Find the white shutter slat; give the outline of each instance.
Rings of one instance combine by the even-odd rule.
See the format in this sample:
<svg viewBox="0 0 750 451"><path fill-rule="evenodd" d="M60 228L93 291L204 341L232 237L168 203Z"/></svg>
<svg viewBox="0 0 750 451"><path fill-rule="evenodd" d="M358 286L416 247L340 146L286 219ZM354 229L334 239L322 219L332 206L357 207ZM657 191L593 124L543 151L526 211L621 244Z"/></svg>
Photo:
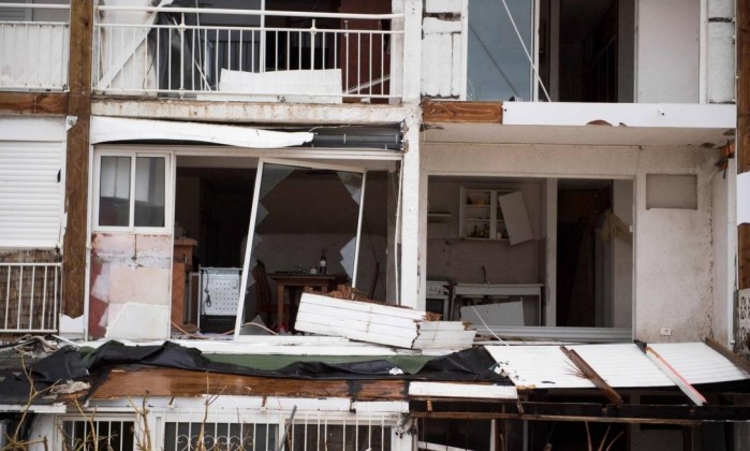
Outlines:
<svg viewBox="0 0 750 451"><path fill-rule="evenodd" d="M59 245L62 205L64 190L61 174L64 158L64 145L56 142L0 142L0 247L54 247Z"/></svg>

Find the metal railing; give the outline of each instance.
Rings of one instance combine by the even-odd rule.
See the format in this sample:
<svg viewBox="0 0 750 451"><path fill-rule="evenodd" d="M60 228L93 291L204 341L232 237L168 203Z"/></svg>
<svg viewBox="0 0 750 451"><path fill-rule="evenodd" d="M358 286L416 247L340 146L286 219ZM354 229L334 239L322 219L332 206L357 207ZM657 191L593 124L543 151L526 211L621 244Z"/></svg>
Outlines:
<svg viewBox="0 0 750 451"><path fill-rule="evenodd" d="M62 263L0 263L0 333L48 333L57 331L61 296L61 271Z"/></svg>
<svg viewBox="0 0 750 451"><path fill-rule="evenodd" d="M400 97L399 88L391 80L391 45L404 31L392 29L391 23L401 14L350 14L196 8L97 6L99 20L94 27L94 91L108 94L147 95L238 100L337 103L346 98L369 99L390 99ZM209 23L245 23L249 25L210 25ZM288 26L268 26L266 22L284 23Z"/></svg>
<svg viewBox="0 0 750 451"><path fill-rule="evenodd" d="M69 21L40 21L34 20L38 13L70 9L68 5L28 3L0 3L0 89L21 90L38 90L63 91L67 89L69 56Z"/></svg>

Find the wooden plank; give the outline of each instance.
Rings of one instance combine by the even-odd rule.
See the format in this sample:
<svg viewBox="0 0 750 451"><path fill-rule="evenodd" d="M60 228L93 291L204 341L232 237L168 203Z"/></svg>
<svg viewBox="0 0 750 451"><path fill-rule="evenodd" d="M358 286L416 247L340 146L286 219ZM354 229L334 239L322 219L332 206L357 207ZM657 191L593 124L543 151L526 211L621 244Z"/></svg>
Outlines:
<svg viewBox="0 0 750 451"><path fill-rule="evenodd" d="M738 174L744 174L750 172L750 0L737 0L736 8L737 14L736 34L737 44L737 126L736 130L737 170ZM738 290L750 289L750 224L744 223L738 225Z"/></svg>
<svg viewBox="0 0 750 451"><path fill-rule="evenodd" d="M725 347L715 340L707 337L705 340L705 343L714 350L729 360L734 364L745 371L750 373L750 361L742 356L733 352L729 349Z"/></svg>
<svg viewBox="0 0 750 451"><path fill-rule="evenodd" d="M652 348L647 345L644 350L646 356L659 367L659 368L669 379L673 381L682 392L698 406L702 406L707 404L707 401L700 392L696 389L683 377L664 359Z"/></svg>
<svg viewBox="0 0 750 451"><path fill-rule="evenodd" d="M308 398L350 397L359 401L382 401L405 400L407 391L406 382L401 380L310 380L279 378L271 378L192 371L168 368L146 368L135 371L112 370L91 395L91 399L123 399L128 397L153 396L178 396L193 397L208 394L255 396L302 397Z"/></svg>
<svg viewBox="0 0 750 451"><path fill-rule="evenodd" d="M423 115L423 122L428 123L451 122L502 123L502 103L498 102L472 102L438 101L427 100L422 103Z"/></svg>
<svg viewBox="0 0 750 451"><path fill-rule="evenodd" d="M518 394L515 386L504 386L487 384L471 383L429 382L415 382L410 382L408 391L410 398L438 398L442 397L453 398L478 399L489 399L496 400L500 399L513 400L518 399Z"/></svg>
<svg viewBox="0 0 750 451"><path fill-rule="evenodd" d="M68 113L68 93L55 93L47 92L43 93L27 92L5 92L0 94L0 113L7 113L25 115L64 115Z"/></svg>
<svg viewBox="0 0 750 451"><path fill-rule="evenodd" d="M563 352L592 383L603 392L606 397L615 405L622 405L623 401L619 394L575 351L568 349L564 346L559 347Z"/></svg>
<svg viewBox="0 0 750 451"><path fill-rule="evenodd" d="M77 0L70 3L70 37L69 84L68 115L76 118L76 122L68 131L66 165L66 197L65 202L67 218L66 232L64 238L63 267L63 313L72 317L78 317L83 314L85 287L87 228L89 137L89 128L91 105L91 90L93 22L93 0Z"/></svg>

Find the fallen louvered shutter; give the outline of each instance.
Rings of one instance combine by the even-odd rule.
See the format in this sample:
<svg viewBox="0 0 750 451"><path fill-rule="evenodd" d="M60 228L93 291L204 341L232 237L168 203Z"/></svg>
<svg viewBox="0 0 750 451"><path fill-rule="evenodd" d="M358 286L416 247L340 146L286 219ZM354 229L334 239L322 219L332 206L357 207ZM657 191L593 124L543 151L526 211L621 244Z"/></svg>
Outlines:
<svg viewBox="0 0 750 451"><path fill-rule="evenodd" d="M61 219L64 188L64 145L59 142L0 142L0 248L53 248L60 245L61 238Z"/></svg>

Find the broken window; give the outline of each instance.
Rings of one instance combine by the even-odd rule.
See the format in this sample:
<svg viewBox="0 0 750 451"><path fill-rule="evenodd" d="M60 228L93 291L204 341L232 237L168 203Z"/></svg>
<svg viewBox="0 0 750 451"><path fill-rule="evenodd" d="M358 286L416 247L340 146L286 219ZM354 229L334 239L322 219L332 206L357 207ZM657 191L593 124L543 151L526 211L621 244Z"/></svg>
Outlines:
<svg viewBox="0 0 750 451"><path fill-rule="evenodd" d="M98 166L98 179L97 226L104 227L131 228L135 227L158 228L165 227L165 212L167 156L149 156L101 155Z"/></svg>

